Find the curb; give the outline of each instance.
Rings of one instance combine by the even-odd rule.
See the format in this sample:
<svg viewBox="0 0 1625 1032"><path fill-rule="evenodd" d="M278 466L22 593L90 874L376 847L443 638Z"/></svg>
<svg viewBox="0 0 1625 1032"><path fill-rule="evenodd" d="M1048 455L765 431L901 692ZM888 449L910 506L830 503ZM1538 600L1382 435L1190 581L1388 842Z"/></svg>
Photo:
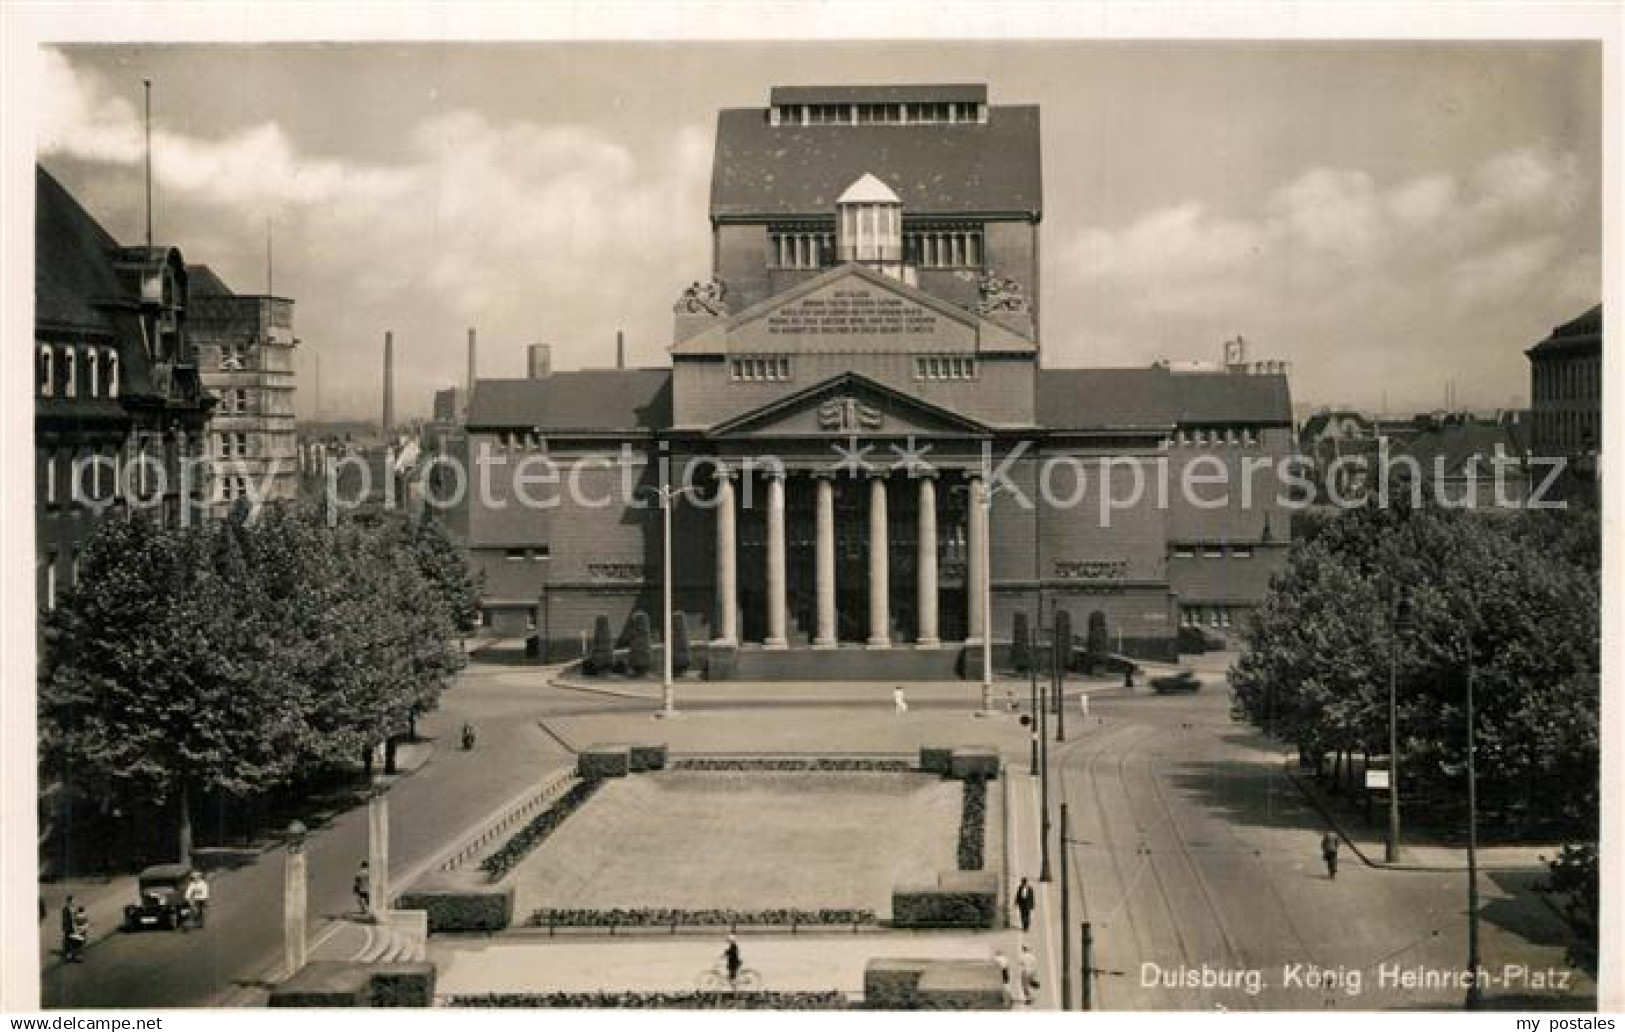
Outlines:
<svg viewBox="0 0 1625 1032"><path fill-rule="evenodd" d="M660 700L657 696L606 686L588 685L566 680L560 677L551 677L546 680L547 687L613 697L631 699L659 704Z"/></svg>
<svg viewBox="0 0 1625 1032"><path fill-rule="evenodd" d="M1287 760L1283 768L1284 775L1331 827L1365 866L1377 870L1423 873L1465 873L1468 869L1466 862L1443 864L1424 864L1406 861L1394 863L1374 859L1367 854L1347 831L1342 821L1292 769L1293 761ZM1538 871L1544 869L1537 863L1486 863L1480 860L1478 867L1480 872Z"/></svg>

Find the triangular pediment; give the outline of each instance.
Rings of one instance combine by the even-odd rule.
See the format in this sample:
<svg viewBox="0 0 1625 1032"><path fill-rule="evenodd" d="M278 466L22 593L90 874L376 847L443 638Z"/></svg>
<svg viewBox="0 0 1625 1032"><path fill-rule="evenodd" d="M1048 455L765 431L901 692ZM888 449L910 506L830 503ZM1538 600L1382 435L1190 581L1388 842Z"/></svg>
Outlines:
<svg viewBox="0 0 1625 1032"><path fill-rule="evenodd" d="M947 350L1017 352L1034 350L1032 340L970 310L856 263L842 264L723 319L673 346L673 352L692 354L719 353L749 349L777 351L876 351Z"/></svg>
<svg viewBox="0 0 1625 1032"><path fill-rule="evenodd" d="M856 373L845 373L718 424L707 432L710 437L822 437L877 436L896 437L919 436L978 436L990 432L984 424L945 408L922 401Z"/></svg>

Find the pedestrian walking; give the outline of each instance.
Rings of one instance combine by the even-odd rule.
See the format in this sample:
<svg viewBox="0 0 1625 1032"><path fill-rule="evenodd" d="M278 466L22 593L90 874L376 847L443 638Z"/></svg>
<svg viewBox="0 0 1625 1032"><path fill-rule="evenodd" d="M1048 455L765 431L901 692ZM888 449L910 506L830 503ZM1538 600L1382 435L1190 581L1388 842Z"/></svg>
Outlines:
<svg viewBox="0 0 1625 1032"><path fill-rule="evenodd" d="M1079 699L1079 703L1082 717L1086 720L1090 718L1090 707L1089 698L1087 692L1080 692Z"/></svg>
<svg viewBox="0 0 1625 1032"><path fill-rule="evenodd" d="M190 911L190 925L201 930L205 927L207 910L210 902L210 886L200 871L192 870L183 894Z"/></svg>
<svg viewBox="0 0 1625 1032"><path fill-rule="evenodd" d="M893 696L895 713L899 716L905 714L908 710L908 705L902 686L896 686L893 691Z"/></svg>
<svg viewBox="0 0 1625 1032"><path fill-rule="evenodd" d="M83 951L87 944L90 931L90 925L85 907L81 904L70 909L66 903L64 909L64 963L83 963Z"/></svg>
<svg viewBox="0 0 1625 1032"><path fill-rule="evenodd" d="M74 941L75 931L75 915L74 896L70 894L66 897L60 912L62 943L61 953L64 963L74 962L78 959Z"/></svg>
<svg viewBox="0 0 1625 1032"><path fill-rule="evenodd" d="M1030 1002L1034 997L1036 992L1040 987L1040 982L1038 976L1038 961L1030 945L1024 942L1021 947L1019 959L1024 998Z"/></svg>
<svg viewBox="0 0 1625 1032"><path fill-rule="evenodd" d="M1022 877L1015 894L1015 901L1020 915L1022 931L1026 932L1030 931L1031 918L1036 902L1034 889L1026 877Z"/></svg>
<svg viewBox="0 0 1625 1032"><path fill-rule="evenodd" d="M362 860L359 865L354 879L353 890L356 898L359 911L364 914L370 911L371 874L368 861Z"/></svg>
<svg viewBox="0 0 1625 1032"><path fill-rule="evenodd" d="M1338 856L1341 841L1335 832L1328 830L1321 839L1321 850L1330 880L1335 880L1337 872Z"/></svg>

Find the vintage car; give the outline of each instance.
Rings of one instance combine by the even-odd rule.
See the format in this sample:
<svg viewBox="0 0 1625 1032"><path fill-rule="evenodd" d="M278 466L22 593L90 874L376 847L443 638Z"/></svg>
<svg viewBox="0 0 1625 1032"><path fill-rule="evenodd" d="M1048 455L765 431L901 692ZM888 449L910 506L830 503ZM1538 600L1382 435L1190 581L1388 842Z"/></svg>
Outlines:
<svg viewBox="0 0 1625 1032"><path fill-rule="evenodd" d="M1151 686L1159 694L1188 693L1199 691L1202 686L1201 680L1192 672L1188 670L1182 670L1175 673L1156 677L1151 679Z"/></svg>
<svg viewBox="0 0 1625 1032"><path fill-rule="evenodd" d="M191 918L191 908L184 898L185 887L191 868L184 864L166 864L149 867L141 871L138 877L138 902L124 907L124 927L128 932L154 928L172 930Z"/></svg>

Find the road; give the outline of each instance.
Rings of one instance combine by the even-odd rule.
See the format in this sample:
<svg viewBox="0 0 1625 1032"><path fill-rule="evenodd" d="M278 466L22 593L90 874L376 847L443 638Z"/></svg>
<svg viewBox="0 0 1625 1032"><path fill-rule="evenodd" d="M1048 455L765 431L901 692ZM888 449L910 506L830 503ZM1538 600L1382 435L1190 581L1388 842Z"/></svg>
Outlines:
<svg viewBox="0 0 1625 1032"><path fill-rule="evenodd" d="M420 722L420 732L441 745L424 768L396 783L390 792L392 869L396 871L432 856L456 833L568 760L562 748L537 728L536 717L581 707L580 696L542 688L542 672L532 669L529 678L515 678L513 668L472 666L444 696L442 709ZM210 1005L265 972L281 959L284 853L279 847L248 866L214 876L209 927L200 932L116 933L88 950L84 964L62 965L49 956L42 974L41 1003L46 1008L111 1007L185 1007ZM367 823L365 806L345 813L313 835L306 848L309 859L309 923L313 936L326 920L353 910L352 881L357 863L367 855ZM465 719L480 729L479 746L470 753L450 746ZM594 709L639 708L633 701L594 700Z"/></svg>
<svg viewBox="0 0 1625 1032"><path fill-rule="evenodd" d="M1114 692L1093 697L1089 724L1068 723L1074 739L1054 753L1070 818L1075 923L1091 921L1096 945L1096 1004L1105 1009L1374 1009L1460 1006L1465 993L1453 980L1467 958L1466 881L1461 873L1393 871L1366 867L1346 849L1336 880L1326 877L1318 842L1327 825L1282 772L1283 750L1230 719L1223 677L1194 696ZM1564 964L1564 926L1529 888L1534 872L1481 874L1483 964L1498 980L1486 993L1493 1005L1582 1006L1596 993L1593 981ZM1383 964L1392 975L1422 979L1421 984L1383 984ZM1530 969L1503 979L1506 964Z"/></svg>

